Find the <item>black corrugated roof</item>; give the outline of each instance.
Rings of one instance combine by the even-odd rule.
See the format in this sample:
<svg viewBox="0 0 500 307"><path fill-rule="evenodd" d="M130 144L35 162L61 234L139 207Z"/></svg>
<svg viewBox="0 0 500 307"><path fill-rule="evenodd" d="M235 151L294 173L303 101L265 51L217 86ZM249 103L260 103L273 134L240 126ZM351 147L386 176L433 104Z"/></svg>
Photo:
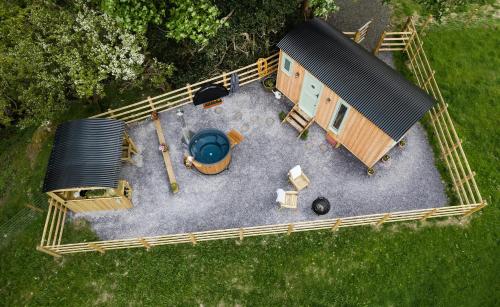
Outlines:
<svg viewBox="0 0 500 307"><path fill-rule="evenodd" d="M94 187L117 188L121 167L121 155L124 130L124 125L122 121L107 119L83 119L64 123L58 126L44 181L43 192L82 187Z"/></svg>
<svg viewBox="0 0 500 307"><path fill-rule="evenodd" d="M298 26L290 32L278 43L278 47L298 62L308 71L332 90L353 107L395 140L399 140L434 104L434 100L427 94L375 56L325 22L319 19L313 19Z"/></svg>

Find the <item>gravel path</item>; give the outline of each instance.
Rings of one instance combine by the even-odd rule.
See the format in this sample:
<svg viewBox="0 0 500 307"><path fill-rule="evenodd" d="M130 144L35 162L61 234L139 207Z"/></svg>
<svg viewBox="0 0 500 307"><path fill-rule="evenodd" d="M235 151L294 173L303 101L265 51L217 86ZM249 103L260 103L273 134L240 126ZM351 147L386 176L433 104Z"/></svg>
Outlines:
<svg viewBox="0 0 500 307"><path fill-rule="evenodd" d="M121 176L128 180L134 189L132 210L100 212L75 215L87 218L101 239L113 239L283 223L320 219L310 210L311 202L319 196L328 197L333 209L321 219L330 218L443 206L447 201L439 174L434 166L433 153L427 141L424 129L418 124L408 133L408 144L405 149L393 148L389 163L379 163L376 167L377 173L371 177L366 176L366 167L345 149L333 149L325 140L325 132L315 124L311 129L307 141L297 139L295 130L289 125L279 123L278 112L291 109L290 102L275 100L273 95L264 91L258 82L242 88L239 93L226 99L222 106L207 110L191 105L184 106L188 128L195 131L205 128L216 128L227 131L234 127L245 136L245 140L234 149L230 169L218 175L207 176L186 168L181 164L185 149L180 140L181 126L174 111L161 113L161 122L169 144L175 171L181 192L173 196L169 191L165 168L158 147L158 142L153 124L148 120L133 126L129 132L142 153L135 157L137 165L125 165ZM287 181L287 171L299 163L312 182L310 187L300 192L298 210L279 209L275 202L276 188L293 189Z"/></svg>
<svg viewBox="0 0 500 307"><path fill-rule="evenodd" d="M370 20L372 21L365 40L361 44L370 51L374 48L381 34L388 26L390 22L390 15L391 15L389 6L382 3L382 0L336 0L337 3L340 8L338 12L330 16L327 21L341 31L354 31Z"/></svg>

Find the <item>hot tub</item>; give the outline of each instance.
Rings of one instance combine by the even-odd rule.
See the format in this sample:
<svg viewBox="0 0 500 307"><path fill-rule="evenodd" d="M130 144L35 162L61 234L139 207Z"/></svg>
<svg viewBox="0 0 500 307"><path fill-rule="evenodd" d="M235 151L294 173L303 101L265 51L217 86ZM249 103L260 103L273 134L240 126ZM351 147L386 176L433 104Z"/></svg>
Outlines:
<svg viewBox="0 0 500 307"><path fill-rule="evenodd" d="M229 140L225 133L216 129L204 129L195 134L189 142L189 150L190 154L194 159L193 164L201 173L208 174L218 174L227 168L231 160L231 156L230 149L231 149Z"/></svg>

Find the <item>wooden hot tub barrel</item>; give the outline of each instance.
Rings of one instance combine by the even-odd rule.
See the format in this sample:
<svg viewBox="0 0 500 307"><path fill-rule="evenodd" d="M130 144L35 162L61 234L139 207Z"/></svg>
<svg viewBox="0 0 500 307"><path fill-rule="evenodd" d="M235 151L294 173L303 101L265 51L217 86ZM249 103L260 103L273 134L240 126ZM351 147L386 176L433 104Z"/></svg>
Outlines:
<svg viewBox="0 0 500 307"><path fill-rule="evenodd" d="M226 135L226 134L219 130L215 129L204 129L194 135L189 144L189 150L191 155L194 159L192 163L197 170L204 174L217 174L227 169L231 161L231 147L230 141Z"/></svg>
<svg viewBox="0 0 500 307"><path fill-rule="evenodd" d="M193 161L193 165L195 166L197 170L204 174L213 175L213 174L217 174L223 171L227 168L230 163L231 159L231 153L228 153L224 159L212 164L204 164L195 160Z"/></svg>

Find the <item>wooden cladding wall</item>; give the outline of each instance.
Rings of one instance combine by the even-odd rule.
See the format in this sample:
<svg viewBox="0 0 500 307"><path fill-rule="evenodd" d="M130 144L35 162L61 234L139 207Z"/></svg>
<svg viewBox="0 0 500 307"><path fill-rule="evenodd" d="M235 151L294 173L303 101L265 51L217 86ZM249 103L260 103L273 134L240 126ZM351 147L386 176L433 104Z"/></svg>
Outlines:
<svg viewBox="0 0 500 307"><path fill-rule="evenodd" d="M66 202L65 206L74 212L87 212L91 211L112 210L119 210L132 208L132 202L124 196L116 196L118 197L97 198L93 199L71 200Z"/></svg>
<svg viewBox="0 0 500 307"><path fill-rule="evenodd" d="M317 110L315 119L316 123L324 129L327 130L334 112L335 110L336 104L339 98L337 94L330 89L328 87L324 86L321 94L320 99Z"/></svg>
<svg viewBox="0 0 500 307"><path fill-rule="evenodd" d="M292 71L290 76L285 73L281 70L284 52L280 50L279 55L279 61L277 71L277 77L276 88L280 91L293 102L297 104L299 100L300 94L305 73L305 70L298 62L294 61L292 66Z"/></svg>
<svg viewBox="0 0 500 307"><path fill-rule="evenodd" d="M337 138L340 142L345 147L367 166L371 167L380 160L381 157L395 144L394 140L379 128L360 113L353 108L351 108L346 119L344 126Z"/></svg>
<svg viewBox="0 0 500 307"><path fill-rule="evenodd" d="M329 133L361 161L370 168L395 144L394 140L360 113L353 108L348 113L344 127L338 136L329 131L328 127L332 118L339 96L332 90L323 84L323 88L317 110L315 116L315 122ZM277 88L292 101L297 105L301 92L303 79L306 71L298 62L293 62L293 73L289 76L281 70L281 64L284 52L280 51L277 80ZM299 77L295 77L295 73L299 73Z"/></svg>

